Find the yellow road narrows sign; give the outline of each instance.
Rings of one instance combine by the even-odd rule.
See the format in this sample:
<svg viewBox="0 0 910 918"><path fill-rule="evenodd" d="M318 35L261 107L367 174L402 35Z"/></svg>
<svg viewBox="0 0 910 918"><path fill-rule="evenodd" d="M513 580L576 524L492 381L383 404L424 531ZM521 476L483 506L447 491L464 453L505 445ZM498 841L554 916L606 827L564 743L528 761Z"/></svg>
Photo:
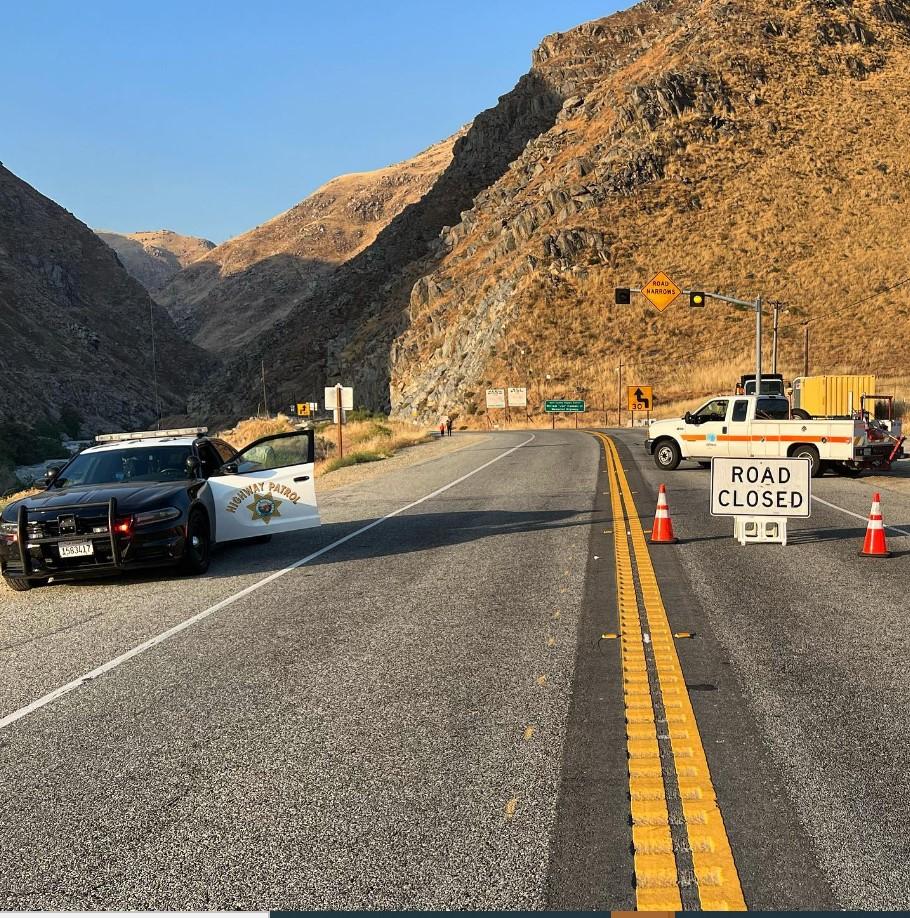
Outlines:
<svg viewBox="0 0 910 918"><path fill-rule="evenodd" d="M661 312L667 308L681 295L682 291L665 273L660 272L645 285L640 292Z"/></svg>

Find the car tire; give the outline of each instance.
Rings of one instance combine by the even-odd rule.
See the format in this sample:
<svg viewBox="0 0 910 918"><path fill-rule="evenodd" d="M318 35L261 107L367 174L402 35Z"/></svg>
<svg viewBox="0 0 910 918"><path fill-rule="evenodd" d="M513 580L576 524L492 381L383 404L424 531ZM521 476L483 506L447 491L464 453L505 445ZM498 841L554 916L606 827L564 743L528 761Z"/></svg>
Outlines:
<svg viewBox="0 0 910 918"><path fill-rule="evenodd" d="M790 454L792 458L806 458L810 460L810 475L813 479L821 476L822 472L822 464L817 449L813 446L806 444L800 444L793 449Z"/></svg>
<svg viewBox="0 0 910 918"><path fill-rule="evenodd" d="M207 515L202 510L194 510L190 514L187 526L187 530L183 557L181 561L181 570L188 575L200 575L206 572L209 566L211 546L209 521Z"/></svg>
<svg viewBox="0 0 910 918"><path fill-rule="evenodd" d="M681 453L678 445L673 439L660 440L656 445L654 452L654 461L658 468L667 471L673 470L677 468L681 460Z"/></svg>
<svg viewBox="0 0 910 918"><path fill-rule="evenodd" d="M19 577L9 576L4 574L3 578L9 588L14 591L21 592L27 591L37 584L23 577Z"/></svg>

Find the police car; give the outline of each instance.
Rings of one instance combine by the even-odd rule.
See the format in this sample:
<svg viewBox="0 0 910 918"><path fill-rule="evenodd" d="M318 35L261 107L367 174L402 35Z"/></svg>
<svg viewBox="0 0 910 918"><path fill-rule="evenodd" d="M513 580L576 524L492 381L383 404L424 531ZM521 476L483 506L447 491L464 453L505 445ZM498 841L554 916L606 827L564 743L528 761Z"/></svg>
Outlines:
<svg viewBox="0 0 910 918"><path fill-rule="evenodd" d="M20 592L48 582L173 565L192 575L207 571L212 545L319 526L320 522L314 487L314 432L305 430L262 437L239 451L220 439L208 436L206 427L103 435L63 466L49 469L43 492L9 504L0 515L0 571L9 587Z"/></svg>

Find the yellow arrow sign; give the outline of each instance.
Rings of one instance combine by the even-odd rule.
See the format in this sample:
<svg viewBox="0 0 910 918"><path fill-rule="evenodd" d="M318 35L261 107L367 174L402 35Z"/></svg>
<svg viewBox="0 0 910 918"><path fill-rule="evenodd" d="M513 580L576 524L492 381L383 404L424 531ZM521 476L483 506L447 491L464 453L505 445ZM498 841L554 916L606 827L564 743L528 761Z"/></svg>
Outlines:
<svg viewBox="0 0 910 918"><path fill-rule="evenodd" d="M630 386L627 388L628 406L629 411L650 411L653 407L653 388L650 386Z"/></svg>
<svg viewBox="0 0 910 918"><path fill-rule="evenodd" d="M671 305L683 292L665 273L660 272L642 288L642 294L661 312Z"/></svg>

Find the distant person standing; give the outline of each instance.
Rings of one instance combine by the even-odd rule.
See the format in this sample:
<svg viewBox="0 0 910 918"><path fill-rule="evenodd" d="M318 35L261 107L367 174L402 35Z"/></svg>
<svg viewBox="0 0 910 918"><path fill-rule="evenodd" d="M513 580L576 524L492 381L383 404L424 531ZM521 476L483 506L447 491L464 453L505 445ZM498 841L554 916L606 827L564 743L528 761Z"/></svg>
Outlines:
<svg viewBox="0 0 910 918"><path fill-rule="evenodd" d="M445 419L446 423L446 429L448 436L452 436L453 421L452 417L447 415Z"/></svg>
<svg viewBox="0 0 910 918"><path fill-rule="evenodd" d="M445 437L447 428L448 416L441 416L439 423L439 431L441 437Z"/></svg>

